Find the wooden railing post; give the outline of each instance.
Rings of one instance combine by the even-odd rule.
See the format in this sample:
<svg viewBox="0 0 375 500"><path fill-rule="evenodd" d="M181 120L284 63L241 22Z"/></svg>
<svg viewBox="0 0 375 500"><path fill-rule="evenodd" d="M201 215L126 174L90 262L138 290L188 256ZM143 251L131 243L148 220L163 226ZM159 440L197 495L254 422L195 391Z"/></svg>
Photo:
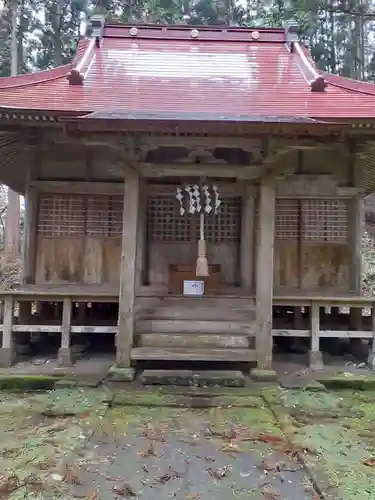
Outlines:
<svg viewBox="0 0 375 500"><path fill-rule="evenodd" d="M309 364L310 368L317 370L323 368L323 363L322 354L320 350L320 307L318 303L312 301L311 305L310 314L311 343L310 347L309 356Z"/></svg>
<svg viewBox="0 0 375 500"><path fill-rule="evenodd" d="M2 342L2 346L0 350L0 367L10 367L14 363L15 353L13 339L13 323L14 303L12 295L7 295L4 299L4 306L3 327Z"/></svg>
<svg viewBox="0 0 375 500"><path fill-rule="evenodd" d="M62 323L61 338L61 346L58 353L58 365L64 367L72 365L71 346L71 327L72 305L72 301L70 297L65 297L63 301Z"/></svg>

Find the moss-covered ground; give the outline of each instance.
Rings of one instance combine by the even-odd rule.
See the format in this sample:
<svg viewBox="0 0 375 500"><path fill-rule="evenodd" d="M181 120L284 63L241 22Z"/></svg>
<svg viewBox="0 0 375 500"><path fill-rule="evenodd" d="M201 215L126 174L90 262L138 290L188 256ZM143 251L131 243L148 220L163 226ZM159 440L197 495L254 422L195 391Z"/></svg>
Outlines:
<svg viewBox="0 0 375 500"><path fill-rule="evenodd" d="M194 500L228 500L237 498L251 500L316 500L320 498L299 459L307 466L326 498L342 500L375 500L375 390L360 391L355 389L327 390L318 385L299 389L285 389L274 387L250 393L245 390L224 390L221 395L206 395L202 398L185 398L166 391L112 392L102 388L92 389L62 388L40 393L0 392L0 498L15 500L28 499L44 499L69 500L80 498L91 500L122 498Z"/></svg>
<svg viewBox="0 0 375 500"><path fill-rule="evenodd" d="M261 500L313 500L317 498L307 475L295 458L284 451L285 445L283 434L270 408L260 395L246 395L240 392L236 397L225 395L216 400L221 405L204 408L173 406L171 398L163 394L134 393L134 401L119 405L119 395L114 406L115 398L103 389L64 388L42 393L0 393L0 498L15 500L27 499L32 500L42 499L71 500L77 498L92 500L122 498L194 500L228 500L232 499Z"/></svg>
<svg viewBox="0 0 375 500"><path fill-rule="evenodd" d="M319 486L329 496L343 500L375 500L375 390L362 391L347 389L336 391L287 390L277 389L270 391L265 396L281 423L281 427L290 440L293 449L297 450L312 473L316 475Z"/></svg>

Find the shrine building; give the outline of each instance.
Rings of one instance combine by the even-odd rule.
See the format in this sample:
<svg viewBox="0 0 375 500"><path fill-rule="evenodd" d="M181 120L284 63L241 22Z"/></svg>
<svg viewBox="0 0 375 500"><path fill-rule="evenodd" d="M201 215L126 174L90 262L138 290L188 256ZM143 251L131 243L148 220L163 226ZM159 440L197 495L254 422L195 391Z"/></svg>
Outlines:
<svg viewBox="0 0 375 500"><path fill-rule="evenodd" d="M318 71L306 47L299 43L293 23L283 29L258 29L210 26L110 25L100 16L93 16L91 38L79 42L75 58L69 64L46 71L0 79L0 181L26 198L21 284L0 294L4 305L0 365L9 366L14 362L18 344L33 335L57 338L59 363L63 366L72 364L72 346L80 339L112 338L118 367L129 367L140 361L183 361L256 363L260 369L271 367L273 338L301 337L310 342L310 364L321 367L320 341L324 338L373 339L375 322L361 313L364 308L373 308L373 299L361 296L361 240L364 197L375 191L375 86ZM346 306L351 314L340 313Z"/></svg>

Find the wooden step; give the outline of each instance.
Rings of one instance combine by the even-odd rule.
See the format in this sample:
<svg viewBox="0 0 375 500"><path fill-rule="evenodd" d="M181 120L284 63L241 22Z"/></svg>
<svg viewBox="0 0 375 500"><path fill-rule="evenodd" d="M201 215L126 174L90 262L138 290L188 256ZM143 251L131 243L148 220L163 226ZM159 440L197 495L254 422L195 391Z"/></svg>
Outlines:
<svg viewBox="0 0 375 500"><path fill-rule="evenodd" d="M175 333L182 334L186 333L215 334L219 335L223 334L228 335L243 335L254 336L256 333L256 325L254 321L241 322L237 321L224 321L202 320L181 320L159 319L149 319L145 320L138 320L136 323L136 334L151 333L160 333L164 334Z"/></svg>
<svg viewBox="0 0 375 500"><path fill-rule="evenodd" d="M235 348L249 348L249 339L247 336L239 335L228 335L200 334L188 333L184 334L160 333L144 333L137 336L138 345L141 347L158 347L162 348L166 347L181 348Z"/></svg>
<svg viewBox="0 0 375 500"><path fill-rule="evenodd" d="M132 360L152 360L156 361L160 360L175 361L213 361L250 362L256 360L256 353L255 349L234 349L224 348L220 349L200 348L166 348L144 347L137 347L132 349L131 354Z"/></svg>
<svg viewBox="0 0 375 500"><path fill-rule="evenodd" d="M144 319L159 319L182 320L211 321L227 321L250 322L255 320L255 310L237 310L226 307L209 307L193 305L191 307L183 306L161 306L151 312L146 312L138 317Z"/></svg>

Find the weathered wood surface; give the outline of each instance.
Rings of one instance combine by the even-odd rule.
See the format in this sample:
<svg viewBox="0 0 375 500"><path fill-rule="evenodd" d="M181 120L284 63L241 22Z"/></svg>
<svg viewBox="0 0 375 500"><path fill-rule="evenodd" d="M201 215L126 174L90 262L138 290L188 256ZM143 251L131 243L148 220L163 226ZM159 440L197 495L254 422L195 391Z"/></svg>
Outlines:
<svg viewBox="0 0 375 500"><path fill-rule="evenodd" d="M144 347L132 348L131 355L132 360L157 360L180 361L221 361L244 362L250 362L256 360L256 353L254 349L234 349L224 348L220 349L202 348L166 348Z"/></svg>
<svg viewBox="0 0 375 500"><path fill-rule="evenodd" d="M166 319L164 320L152 319L146 320L138 320L136 324L136 333L181 333L185 333L189 334L193 333L212 334L246 335L254 335L256 331L256 326L255 321L251 322L229 321L207 320L180 320Z"/></svg>
<svg viewBox="0 0 375 500"><path fill-rule="evenodd" d="M117 349L116 356L116 364L120 367L129 367L131 360L130 354L133 345L135 320L135 294L137 270L136 266L137 258L137 244L138 240L137 236L139 215L140 185L139 173L130 168L125 168L125 181L123 215L123 229L121 251L120 283L119 302L118 330L116 345Z"/></svg>
<svg viewBox="0 0 375 500"><path fill-rule="evenodd" d="M250 322L256 318L252 301L245 299L231 299L205 298L167 297L153 310L145 311L142 317L150 319L186 320L197 321L227 321Z"/></svg>
<svg viewBox="0 0 375 500"><path fill-rule="evenodd" d="M37 250L35 283L39 285L48 283L55 284L67 283L86 284L96 284L119 285L121 245L121 237L107 238L98 238L87 236L73 238L44 236L38 233L37 238Z"/></svg>
<svg viewBox="0 0 375 500"><path fill-rule="evenodd" d="M275 219L275 189L273 183L269 184L262 184L260 192L258 233L259 233L257 244L256 303L256 318L258 329L256 340L257 359L258 367L267 369L271 367L272 357L272 307L274 271L274 241Z"/></svg>
<svg viewBox="0 0 375 500"><path fill-rule="evenodd" d="M242 348L249 348L249 339L247 336L235 335L221 335L209 334L205 335L201 334L183 334L169 333L165 334L161 333L147 333L137 336L139 347L145 347L166 348L170 347L177 348Z"/></svg>

